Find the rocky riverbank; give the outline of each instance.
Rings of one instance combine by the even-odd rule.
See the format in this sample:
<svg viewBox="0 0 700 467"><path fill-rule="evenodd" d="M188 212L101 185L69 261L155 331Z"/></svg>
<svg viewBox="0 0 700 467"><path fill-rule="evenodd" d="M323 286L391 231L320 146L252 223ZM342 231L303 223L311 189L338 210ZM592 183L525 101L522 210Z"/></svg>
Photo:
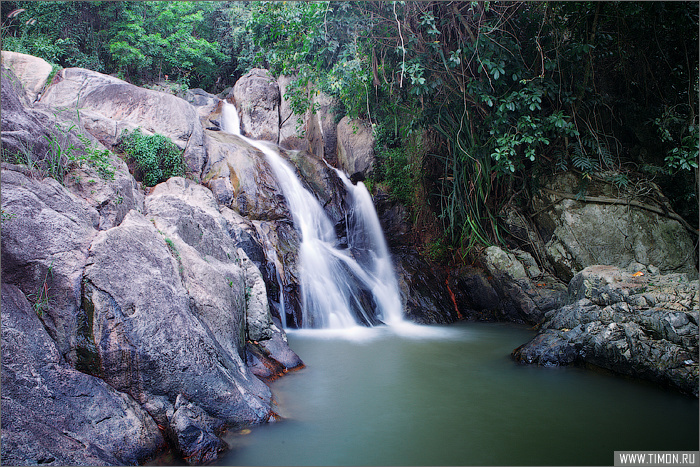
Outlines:
<svg viewBox="0 0 700 467"><path fill-rule="evenodd" d="M515 350L513 356L517 362L547 366L585 364L606 369L617 373L655 382L698 397L698 305L699 301L698 280L689 278L686 274L663 274L636 263L625 271L613 266L590 266L575 275L568 286L567 305L546 313L538 335L531 341Z"/></svg>

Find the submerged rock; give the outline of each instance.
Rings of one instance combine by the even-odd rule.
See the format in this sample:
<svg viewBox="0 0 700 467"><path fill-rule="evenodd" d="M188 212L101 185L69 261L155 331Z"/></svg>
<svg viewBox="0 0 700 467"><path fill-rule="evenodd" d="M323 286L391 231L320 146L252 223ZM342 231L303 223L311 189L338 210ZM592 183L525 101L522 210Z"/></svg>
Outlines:
<svg viewBox="0 0 700 467"><path fill-rule="evenodd" d="M547 366L586 363L622 374L652 381L698 397L698 280L689 280L685 274L639 275L610 266L590 266L574 276L569 286L569 304L547 314L539 336L512 352L516 361Z"/></svg>

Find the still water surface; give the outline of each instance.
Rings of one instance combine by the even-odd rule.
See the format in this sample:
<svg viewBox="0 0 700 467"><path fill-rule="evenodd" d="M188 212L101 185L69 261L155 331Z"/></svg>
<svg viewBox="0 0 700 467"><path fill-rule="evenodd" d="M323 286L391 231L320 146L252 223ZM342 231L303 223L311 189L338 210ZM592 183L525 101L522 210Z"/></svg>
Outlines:
<svg viewBox="0 0 700 467"><path fill-rule="evenodd" d="M308 330L288 332L290 345L308 366L271 384L283 421L232 434L227 440L233 450L220 462L226 465L612 465L614 450L698 450L698 400L639 382L579 368L542 368L517 365L509 357L511 351L535 335L528 328L507 324L483 324L472 323L443 327L403 326L334 331Z"/></svg>

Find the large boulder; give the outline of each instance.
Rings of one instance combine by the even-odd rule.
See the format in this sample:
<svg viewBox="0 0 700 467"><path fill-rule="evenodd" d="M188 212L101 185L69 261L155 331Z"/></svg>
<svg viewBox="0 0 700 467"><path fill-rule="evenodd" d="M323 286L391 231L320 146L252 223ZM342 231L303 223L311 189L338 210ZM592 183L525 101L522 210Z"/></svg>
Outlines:
<svg viewBox="0 0 700 467"><path fill-rule="evenodd" d="M665 273L678 272L697 273L694 244L696 240L678 220L667 217L645 208L643 203L633 203L621 198L612 184L600 183L590 183L585 197L578 195L578 181L573 174L564 174L554 178L548 185L552 189L546 190L533 202L533 208L538 213L535 220L546 246L546 253L558 276L567 282L578 272L590 265L609 265L625 267L633 260L646 266L653 265ZM669 211L667 204L658 195L645 203L660 212Z"/></svg>
<svg viewBox="0 0 700 467"><path fill-rule="evenodd" d="M295 78L280 74L277 81L281 98L279 110L280 118L279 144L282 148L294 150L309 150L309 141L306 136L308 129L308 121L311 113L308 109L304 115L297 114L292 110L289 97L286 92Z"/></svg>
<svg viewBox="0 0 700 467"><path fill-rule="evenodd" d="M41 58L21 53L2 50L2 62L4 66L12 70L14 74L20 81L27 93L27 96L30 102L35 102L39 98L41 93L47 84L48 79L52 72L52 65Z"/></svg>
<svg viewBox="0 0 700 467"><path fill-rule="evenodd" d="M127 166L119 157L108 151L93 137L82 129L80 119L68 112L53 113L45 108L33 108L21 99L25 89L13 82L13 72L2 68L2 140L5 158L30 167L35 175L44 174L52 176L71 191L89 202L100 214L99 229L105 229L118 224L130 209L143 209L143 194L130 174ZM68 155L76 160L70 162Z"/></svg>
<svg viewBox="0 0 700 467"><path fill-rule="evenodd" d="M343 169L351 178L363 179L373 170L375 158L374 151L375 139L371 128L364 122L360 120L353 120L346 116L338 123L337 130L337 160L339 168Z"/></svg>
<svg viewBox="0 0 700 467"><path fill-rule="evenodd" d="M154 420L128 395L118 392L100 379L77 371L67 365L39 320L33 308L19 288L2 283L2 452L0 459L3 465L132 465L145 463L164 447L164 440Z"/></svg>
<svg viewBox="0 0 700 467"><path fill-rule="evenodd" d="M184 94L183 98L195 108L205 129L219 130L220 124L215 124L209 120L212 114L220 115L220 108L222 100L218 97L198 88L193 89L188 89Z"/></svg>
<svg viewBox="0 0 700 467"><path fill-rule="evenodd" d="M521 262L511 253L503 253L503 257L508 259L504 269L488 268L465 266L450 271L448 283L455 296L459 311L464 319L479 321L502 321L531 324L537 324L541 322L546 312L560 307L565 303L567 292L566 285L549 274L541 274L534 280L528 277L514 278L509 274L507 264L514 260L519 266L513 269L518 273L525 269Z"/></svg>
<svg viewBox="0 0 700 467"><path fill-rule="evenodd" d="M181 149L189 172L200 178L206 159L203 130L197 111L186 101L173 95L138 87L111 76L80 68L69 68L58 71L53 85L48 88L40 100L41 104L56 110L78 112L83 126L89 132L109 149L116 145L123 130L132 130L140 126L147 134L157 133L167 136Z"/></svg>
<svg viewBox="0 0 700 467"><path fill-rule="evenodd" d="M100 233L91 246L89 261L84 274L84 307L88 313L88 338L83 350L95 364L92 371L116 389L127 393L140 402L166 431L170 440L185 458L209 458L222 447L219 443L198 443L197 439L215 434L228 427L264 422L271 416L271 395L268 388L250 374L232 348L236 342L224 341L241 332L236 327L244 311L225 313L242 305L241 291L229 286L227 276L221 277L220 261L207 268L203 256L200 262L185 263L186 259L196 256L186 248L187 244L161 234L151 222L135 211L131 211L119 226ZM186 401L190 412L197 413L188 404L194 404L207 415L188 422L175 415L178 411L178 396ZM229 294L232 301L222 310L218 310L224 299L217 297L208 300L202 280L215 280L223 286L212 293ZM186 239L197 241L196 226L184 220L180 227ZM225 249L213 246L208 239L202 238L201 244L209 245L217 255L225 255ZM230 266L232 285L237 287L239 279ZM193 430L201 435L182 437ZM195 277L198 271L205 273L204 278ZM205 257L210 261L217 259L213 255ZM158 218L166 219L163 212Z"/></svg>
<svg viewBox="0 0 700 467"><path fill-rule="evenodd" d="M531 324L537 324L541 322L546 312L564 305L566 297L566 285L549 274L540 270L535 260L529 253L519 250L510 251L504 250L497 246L490 246L484 250L483 260L486 270L489 274L487 281L479 274L467 274L459 280L463 283L456 288L463 290L473 288L479 283L487 286L485 296L491 296L490 289L494 290L499 299L496 308L481 308L477 304L481 299L467 301L476 306L475 309L480 312L487 311L486 315L501 320ZM467 290L465 295L472 296L474 292Z"/></svg>
<svg viewBox="0 0 700 467"><path fill-rule="evenodd" d="M405 317L410 320L422 324L445 324L454 322L462 318L460 312L447 284L447 279L446 275L426 261L418 252L410 248L401 248L393 252L399 288Z"/></svg>
<svg viewBox="0 0 700 467"><path fill-rule="evenodd" d="M157 186L147 200L147 215L167 238L175 251L184 282L197 315L209 328L219 343L230 355L234 361L244 354L245 342L263 346L285 333L273 322L268 300L266 285L259 267L248 256L242 246L246 247L246 242L238 243L244 235L238 228L235 214L225 207L219 206L211 192L204 187L177 176ZM266 355L269 359L290 361L285 356L292 351L285 345L285 349L279 346L280 355L271 350ZM302 364L297 356L291 366L283 366L284 372ZM251 254L257 258L263 254L254 248ZM258 243L257 239L249 238L248 242ZM285 344L287 337L279 337Z"/></svg>
<svg viewBox="0 0 700 467"><path fill-rule="evenodd" d="M240 115L241 129L242 134L254 139L269 141L276 144L279 140L280 122L279 106L280 102L280 92L277 82L268 70L255 68L248 72L237 81L228 97L235 105Z"/></svg>
<svg viewBox="0 0 700 467"><path fill-rule="evenodd" d="M72 363L77 359L74 353L77 325L76 314L81 305L82 275L88 256L88 250L99 226L99 213L89 203L73 194L51 177L38 181L28 169L3 163L2 170L2 273L3 281L17 285L31 301L59 350Z"/></svg>
<svg viewBox="0 0 700 467"><path fill-rule="evenodd" d="M58 163L67 164L67 159L59 157L61 151L57 151L56 145L61 148L70 146L81 147L82 143L74 132L64 131L57 127L60 122L61 115L56 115L44 109L32 108L22 84L17 78L12 71L2 66L0 70L1 78L1 98L2 110L1 117L3 161L12 161L36 167L47 173L53 168L58 168Z"/></svg>
<svg viewBox="0 0 700 467"><path fill-rule="evenodd" d="M206 130L205 142L209 156L208 162L204 170L203 184L212 190L219 204L230 207L248 218L268 220L290 218L289 211L276 179L263 154L237 136L223 132Z"/></svg>
<svg viewBox="0 0 700 467"><path fill-rule="evenodd" d="M634 263L631 270L622 270L613 266L591 266L576 274L569 285L568 305L547 313L539 335L512 353L518 362L548 366L583 363L600 367L622 374L652 381L698 396L698 307L699 295L697 279L691 280L684 274L677 273L662 275L635 270L642 265Z"/></svg>

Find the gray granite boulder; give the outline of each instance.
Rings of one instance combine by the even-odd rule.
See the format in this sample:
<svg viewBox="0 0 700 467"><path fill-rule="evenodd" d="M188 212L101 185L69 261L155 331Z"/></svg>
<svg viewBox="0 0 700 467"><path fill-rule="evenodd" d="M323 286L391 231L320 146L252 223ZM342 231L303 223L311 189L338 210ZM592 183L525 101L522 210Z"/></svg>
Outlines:
<svg viewBox="0 0 700 467"><path fill-rule="evenodd" d="M131 396L116 390L98 378L79 372L67 365L21 290L15 286L2 283L2 453L0 458L3 465L132 465L146 462L164 448L164 440L156 423Z"/></svg>

